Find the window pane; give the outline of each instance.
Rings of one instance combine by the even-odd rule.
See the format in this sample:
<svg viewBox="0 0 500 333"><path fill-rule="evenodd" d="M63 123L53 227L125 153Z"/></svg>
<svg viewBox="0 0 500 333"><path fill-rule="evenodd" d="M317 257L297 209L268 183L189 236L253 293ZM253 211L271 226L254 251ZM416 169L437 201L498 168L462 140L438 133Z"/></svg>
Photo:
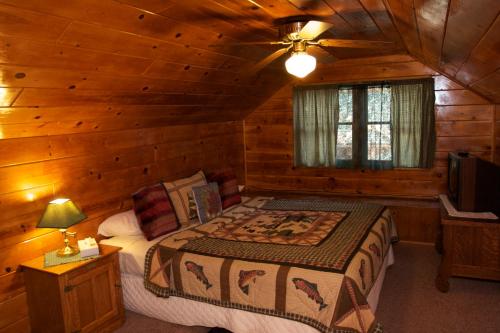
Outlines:
<svg viewBox="0 0 500 333"><path fill-rule="evenodd" d="M368 122L390 122L390 110L391 94L390 87L385 87L378 86L374 87L368 87Z"/></svg>
<svg viewBox="0 0 500 333"><path fill-rule="evenodd" d="M350 89L340 89L339 92L339 121L340 123L347 122L351 123L352 121L353 108L352 107L352 90Z"/></svg>
<svg viewBox="0 0 500 333"><path fill-rule="evenodd" d="M389 124L368 124L368 160L392 160L391 139L391 133Z"/></svg>
<svg viewBox="0 0 500 333"><path fill-rule="evenodd" d="M352 159L352 125L348 125L342 124L344 125L338 125L337 144L336 157L337 159L348 160Z"/></svg>

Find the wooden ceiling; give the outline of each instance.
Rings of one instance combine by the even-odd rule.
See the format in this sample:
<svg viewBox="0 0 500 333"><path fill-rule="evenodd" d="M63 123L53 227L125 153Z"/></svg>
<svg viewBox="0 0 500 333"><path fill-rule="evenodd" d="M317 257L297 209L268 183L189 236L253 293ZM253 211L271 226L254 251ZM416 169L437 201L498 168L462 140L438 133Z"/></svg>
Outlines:
<svg viewBox="0 0 500 333"><path fill-rule="evenodd" d="M394 22L404 42L409 53L425 64L439 71L490 100L499 103L500 99L500 20L499 16L500 8L500 0L472 0L468 1L458 0L385 0Z"/></svg>
<svg viewBox="0 0 500 333"><path fill-rule="evenodd" d="M331 54L339 60L382 55L408 53L420 61L496 103L500 103L500 18L500 0L274 0L101 0L0 0L0 108L82 105L139 105L166 119L170 111L175 119L183 118L185 122L240 119L269 97L274 92L292 79L283 68L283 57L259 73L250 76L242 75L241 71L251 66L272 52L273 48L251 46L211 47L212 44L227 44L239 41L276 41L277 33L273 23L275 19L297 15L316 15L335 25L321 37L393 41L393 46L382 49L331 48Z"/></svg>

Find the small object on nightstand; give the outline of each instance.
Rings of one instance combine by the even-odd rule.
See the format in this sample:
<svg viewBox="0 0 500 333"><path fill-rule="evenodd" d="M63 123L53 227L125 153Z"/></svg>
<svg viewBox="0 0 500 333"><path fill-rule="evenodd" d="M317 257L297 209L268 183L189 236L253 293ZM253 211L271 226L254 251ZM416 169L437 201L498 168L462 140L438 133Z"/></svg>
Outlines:
<svg viewBox="0 0 500 333"><path fill-rule="evenodd" d="M78 241L78 246L80 250L80 254L82 258L93 256L95 256L99 254L99 249L95 239L91 237L86 238Z"/></svg>
<svg viewBox="0 0 500 333"><path fill-rule="evenodd" d="M44 267L44 255L22 264L31 328L33 332L55 333L86 332L112 332L124 323L124 312L118 253L119 247L100 245L100 256L87 260L49 267Z"/></svg>
<svg viewBox="0 0 500 333"><path fill-rule="evenodd" d="M68 236L76 237L76 232L67 232L67 228L85 219L86 215L82 213L78 207L69 199L56 199L49 202L37 226L39 228L59 228L62 234L63 234L65 246L56 252L58 257L68 257L73 256L79 253L79 249L69 244Z"/></svg>

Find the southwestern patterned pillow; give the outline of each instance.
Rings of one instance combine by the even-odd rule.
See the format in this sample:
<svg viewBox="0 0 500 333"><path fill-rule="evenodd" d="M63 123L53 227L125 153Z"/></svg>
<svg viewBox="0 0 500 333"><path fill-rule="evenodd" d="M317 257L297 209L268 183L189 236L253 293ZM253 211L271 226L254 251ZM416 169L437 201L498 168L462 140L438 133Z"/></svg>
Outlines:
<svg viewBox="0 0 500 333"><path fill-rule="evenodd" d="M179 225L166 191L162 184L156 184L156 185L145 187L132 195L134 203L134 211L138 219L142 231L147 240L151 240L157 237L168 233L178 229Z"/></svg>
<svg viewBox="0 0 500 333"><path fill-rule="evenodd" d="M190 209L189 197L189 193L191 193L194 186L202 186L207 184L204 173L201 171L190 177L177 180L171 182L167 182L163 184L166 188L180 223L184 227L190 225L190 220L196 218L196 209ZM191 207L195 207L192 204Z"/></svg>
<svg viewBox="0 0 500 333"><path fill-rule="evenodd" d="M215 182L218 184L220 197L222 202L222 208L225 209L236 204L241 203L241 197L238 189L238 185L236 176L231 168L229 168L209 173L207 176L207 180L210 182Z"/></svg>
<svg viewBox="0 0 500 333"><path fill-rule="evenodd" d="M219 189L217 183L213 182L204 186L194 187L192 192L197 209L197 213L200 221L202 224L207 222L221 215L222 215L222 211L221 200L219 193Z"/></svg>

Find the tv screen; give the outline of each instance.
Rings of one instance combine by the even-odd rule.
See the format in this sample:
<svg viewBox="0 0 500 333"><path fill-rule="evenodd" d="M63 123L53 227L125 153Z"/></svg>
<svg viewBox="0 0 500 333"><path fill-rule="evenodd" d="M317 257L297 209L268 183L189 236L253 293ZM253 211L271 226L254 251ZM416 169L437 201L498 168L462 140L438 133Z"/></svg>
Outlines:
<svg viewBox="0 0 500 333"><path fill-rule="evenodd" d="M481 159L463 152L457 153L449 153L448 162L448 193L450 200L458 211L483 212L488 211L493 212L498 215L500 211L500 167L489 161Z"/></svg>

